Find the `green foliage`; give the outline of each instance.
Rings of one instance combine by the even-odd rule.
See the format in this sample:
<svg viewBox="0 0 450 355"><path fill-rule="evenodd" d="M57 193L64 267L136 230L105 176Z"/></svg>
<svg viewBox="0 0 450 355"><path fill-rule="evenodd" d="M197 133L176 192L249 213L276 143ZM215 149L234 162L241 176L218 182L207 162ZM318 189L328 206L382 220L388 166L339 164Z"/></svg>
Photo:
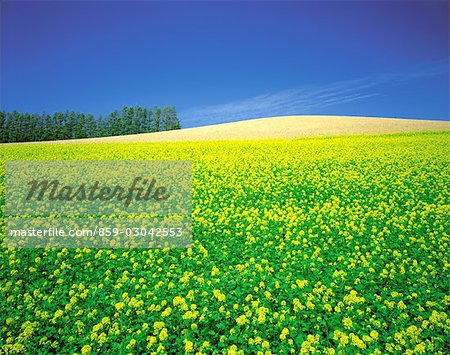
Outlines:
<svg viewBox="0 0 450 355"><path fill-rule="evenodd" d="M58 140L101 137L173 130L181 128L180 122L173 106L161 108L157 107L152 110L139 106L132 107L124 106L120 111L116 110L105 117L99 115L96 119L93 115L73 111L57 112L52 115L45 113L37 114L21 113L14 111L7 113L0 111L0 143L15 142L47 141Z"/></svg>

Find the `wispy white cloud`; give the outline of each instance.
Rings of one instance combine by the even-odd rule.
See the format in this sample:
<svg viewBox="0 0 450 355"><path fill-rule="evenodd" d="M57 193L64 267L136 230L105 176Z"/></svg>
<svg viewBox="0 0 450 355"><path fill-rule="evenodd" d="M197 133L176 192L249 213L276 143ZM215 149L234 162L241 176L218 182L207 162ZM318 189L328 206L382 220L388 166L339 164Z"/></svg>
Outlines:
<svg viewBox="0 0 450 355"><path fill-rule="evenodd" d="M384 86L390 84L400 84L409 80L436 75L448 72L448 66L441 63L434 63L424 67L397 73L390 73L369 77L335 82L324 85L304 86L272 93L267 93L248 98L221 104L193 107L180 113L184 126L191 126L229 122L252 118L294 114L307 114L316 113L325 108L353 101L362 100L382 94Z"/></svg>

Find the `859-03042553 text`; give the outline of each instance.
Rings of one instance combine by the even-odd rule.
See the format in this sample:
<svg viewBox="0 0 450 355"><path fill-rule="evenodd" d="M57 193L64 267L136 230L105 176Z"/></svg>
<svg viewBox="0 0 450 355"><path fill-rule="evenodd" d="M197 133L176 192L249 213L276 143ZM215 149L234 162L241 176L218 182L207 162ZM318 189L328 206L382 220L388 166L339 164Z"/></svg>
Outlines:
<svg viewBox="0 0 450 355"><path fill-rule="evenodd" d="M179 160L173 161L106 161L100 160L68 161L8 161L6 165L5 243L8 248L186 248L192 244L192 181L191 162Z"/></svg>

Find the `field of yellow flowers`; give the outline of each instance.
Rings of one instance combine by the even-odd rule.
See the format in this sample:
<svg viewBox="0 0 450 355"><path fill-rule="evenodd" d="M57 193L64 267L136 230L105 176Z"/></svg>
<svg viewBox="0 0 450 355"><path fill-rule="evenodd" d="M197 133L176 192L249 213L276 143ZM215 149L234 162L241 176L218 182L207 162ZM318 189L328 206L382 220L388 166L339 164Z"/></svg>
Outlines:
<svg viewBox="0 0 450 355"><path fill-rule="evenodd" d="M271 354L289 353L346 354L413 354L450 354L449 226L450 222L449 132L370 136L222 142L137 143L22 145L0 147L0 202L4 218L4 183L5 161L26 159L193 160L193 247L186 249L5 249L4 224L2 217L0 261L0 353L65 354L109 353L114 354L170 353Z"/></svg>

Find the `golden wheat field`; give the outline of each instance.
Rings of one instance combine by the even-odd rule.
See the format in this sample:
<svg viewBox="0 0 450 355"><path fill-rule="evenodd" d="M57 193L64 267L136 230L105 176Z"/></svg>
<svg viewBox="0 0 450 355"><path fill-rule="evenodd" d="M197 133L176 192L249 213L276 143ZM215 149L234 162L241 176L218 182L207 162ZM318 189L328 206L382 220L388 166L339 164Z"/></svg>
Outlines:
<svg viewBox="0 0 450 355"><path fill-rule="evenodd" d="M177 130L121 136L60 141L65 143L120 142L152 142L185 141L226 140L278 139L338 135L380 134L387 133L450 130L450 121L439 121L412 119L382 118L376 117L332 116L283 116L276 117L263 118Z"/></svg>
<svg viewBox="0 0 450 355"><path fill-rule="evenodd" d="M3 239L0 254L0 353L119 354L287 354L450 354L449 283L449 146L450 132L413 133L285 139L147 143L25 144L0 146L0 198L4 217L4 176L6 160L191 160L193 164L193 246L184 249L6 249Z"/></svg>

